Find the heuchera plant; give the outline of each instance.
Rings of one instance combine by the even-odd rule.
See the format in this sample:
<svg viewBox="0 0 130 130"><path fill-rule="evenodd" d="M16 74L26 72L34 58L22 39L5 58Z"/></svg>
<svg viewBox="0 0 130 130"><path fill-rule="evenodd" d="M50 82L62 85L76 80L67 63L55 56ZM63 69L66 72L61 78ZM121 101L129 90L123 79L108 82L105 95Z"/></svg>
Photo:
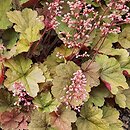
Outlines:
<svg viewBox="0 0 130 130"><path fill-rule="evenodd" d="M129 54L130 42L130 0L48 0L0 0L0 127L4 130L123 130L123 124L119 119L119 108L130 108L130 78L130 58Z"/></svg>

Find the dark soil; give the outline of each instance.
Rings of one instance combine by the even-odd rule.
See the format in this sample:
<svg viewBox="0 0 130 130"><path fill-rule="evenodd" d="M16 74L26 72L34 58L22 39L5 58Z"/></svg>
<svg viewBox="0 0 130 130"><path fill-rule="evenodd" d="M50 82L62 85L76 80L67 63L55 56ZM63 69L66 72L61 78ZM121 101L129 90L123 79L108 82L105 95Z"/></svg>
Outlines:
<svg viewBox="0 0 130 130"><path fill-rule="evenodd" d="M127 109L123 109L119 108L120 115L120 119L123 123L123 126L124 130L130 130L130 109L126 108Z"/></svg>

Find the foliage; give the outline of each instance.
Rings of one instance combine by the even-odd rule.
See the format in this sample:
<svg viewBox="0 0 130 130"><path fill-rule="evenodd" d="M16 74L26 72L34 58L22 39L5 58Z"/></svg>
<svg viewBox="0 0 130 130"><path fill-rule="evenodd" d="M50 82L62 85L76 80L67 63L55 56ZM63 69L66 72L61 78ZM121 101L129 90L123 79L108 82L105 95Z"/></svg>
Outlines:
<svg viewBox="0 0 130 130"><path fill-rule="evenodd" d="M5 130L79 130L123 130L122 123L119 118L119 109L130 108L130 58L129 54L130 44L130 15L129 11L130 4L130 0L80 0L82 1L74 0L69 1L51 0L0 0L0 127Z"/></svg>

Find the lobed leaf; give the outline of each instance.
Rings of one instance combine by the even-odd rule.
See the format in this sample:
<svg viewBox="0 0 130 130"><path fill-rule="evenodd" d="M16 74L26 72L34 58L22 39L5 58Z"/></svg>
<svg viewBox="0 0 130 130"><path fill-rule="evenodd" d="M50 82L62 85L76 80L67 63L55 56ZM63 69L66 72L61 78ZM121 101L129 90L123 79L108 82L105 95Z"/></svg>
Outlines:
<svg viewBox="0 0 130 130"><path fill-rule="evenodd" d="M7 77L4 83L4 84L9 90L13 90L12 89L14 82L20 82L25 86L26 90L29 94L30 96L34 97L38 94L36 93L39 92L39 88L37 83L45 82L45 77L41 74L43 74L40 68L39 69L37 65L33 65L31 68L32 61L29 59L27 59L19 55L15 57L6 61L6 62L3 64L9 68L6 72L5 74Z"/></svg>
<svg viewBox="0 0 130 130"><path fill-rule="evenodd" d="M45 92L43 93L42 93L36 97L34 98L33 102L37 107L38 105L39 110L43 111L44 112L49 112L56 111L57 107L59 106L59 102L56 100L51 98L53 97L51 96L50 92Z"/></svg>
<svg viewBox="0 0 130 130"><path fill-rule="evenodd" d="M79 130L110 130L109 128L109 124L103 119L101 118L103 117L102 110L97 107L92 106L91 104L85 103L81 109L80 116L80 118L79 116L76 122L76 125L78 129Z"/></svg>
<svg viewBox="0 0 130 130"><path fill-rule="evenodd" d="M71 80L69 80L73 77L73 73L77 71L79 68L74 62L70 61L66 62L68 63L62 63L56 67L56 76L54 77L52 89L52 93L54 97L60 101L62 101L60 98L64 96L66 94L66 90L63 89L66 87L66 86L71 84Z"/></svg>
<svg viewBox="0 0 130 130"><path fill-rule="evenodd" d="M40 111L35 110L35 112L34 110L31 116L31 123L30 121L28 129L31 130L55 130L51 128L53 127L50 126L50 118L48 113L44 113Z"/></svg>
<svg viewBox="0 0 130 130"><path fill-rule="evenodd" d="M106 87L113 93L111 94L115 94L118 92L118 88L120 85L123 89L127 89L128 87L128 83L127 85L126 80L122 73L120 65L118 61L114 58L108 58L107 56L103 55L99 55L96 57L96 61L99 65L100 63L101 69L100 76L101 80L105 83Z"/></svg>
<svg viewBox="0 0 130 130"><path fill-rule="evenodd" d="M54 112L50 114L51 116L51 125L55 128L57 129L55 130L64 130L62 129L67 130L72 130L71 123L76 121L77 117L76 118L76 113L68 108L69 109L62 109L62 112L58 113L60 114L58 115Z"/></svg>
<svg viewBox="0 0 130 130"><path fill-rule="evenodd" d="M0 89L0 112L4 112L9 110L9 111L13 109L14 105L14 104L17 100L16 101L16 97L15 97L5 89Z"/></svg>
<svg viewBox="0 0 130 130"><path fill-rule="evenodd" d="M44 25L40 20L36 11L31 10L33 9L26 8L21 11L23 12L19 11L11 11L7 13L7 15L9 19L12 23L15 23L14 28L16 32L20 32L21 33L20 38L21 39L26 39L30 42L34 42L38 40L39 40L40 36L39 31L43 29L44 27Z"/></svg>
<svg viewBox="0 0 130 130"><path fill-rule="evenodd" d="M99 72L100 67L96 62L92 62L91 60L89 60L85 62L81 65L81 67L86 77L87 81L87 86L93 87L94 86L98 86L100 84L99 75L100 77Z"/></svg>
<svg viewBox="0 0 130 130"><path fill-rule="evenodd" d="M10 9L11 8L11 4L12 0L3 0L5 1L1 0L0 1L0 29L7 29L9 25L10 27L11 23L8 19L7 15L6 14Z"/></svg>
<svg viewBox="0 0 130 130"><path fill-rule="evenodd" d="M118 118L119 118L119 113L116 109L109 106L109 107L104 106L102 110L103 110L103 118L108 124L109 122L109 126L110 130L123 130L122 123Z"/></svg>

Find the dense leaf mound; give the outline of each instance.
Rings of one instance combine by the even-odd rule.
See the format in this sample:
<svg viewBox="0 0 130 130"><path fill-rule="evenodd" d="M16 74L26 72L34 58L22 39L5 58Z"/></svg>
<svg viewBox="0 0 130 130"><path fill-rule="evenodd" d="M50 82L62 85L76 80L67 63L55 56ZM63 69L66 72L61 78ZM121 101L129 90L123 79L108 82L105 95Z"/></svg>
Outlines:
<svg viewBox="0 0 130 130"><path fill-rule="evenodd" d="M129 54L130 42L130 0L62 0L0 0L0 127L4 130L123 130L124 122L122 115L121 110L125 108L129 111L130 107L130 58Z"/></svg>

